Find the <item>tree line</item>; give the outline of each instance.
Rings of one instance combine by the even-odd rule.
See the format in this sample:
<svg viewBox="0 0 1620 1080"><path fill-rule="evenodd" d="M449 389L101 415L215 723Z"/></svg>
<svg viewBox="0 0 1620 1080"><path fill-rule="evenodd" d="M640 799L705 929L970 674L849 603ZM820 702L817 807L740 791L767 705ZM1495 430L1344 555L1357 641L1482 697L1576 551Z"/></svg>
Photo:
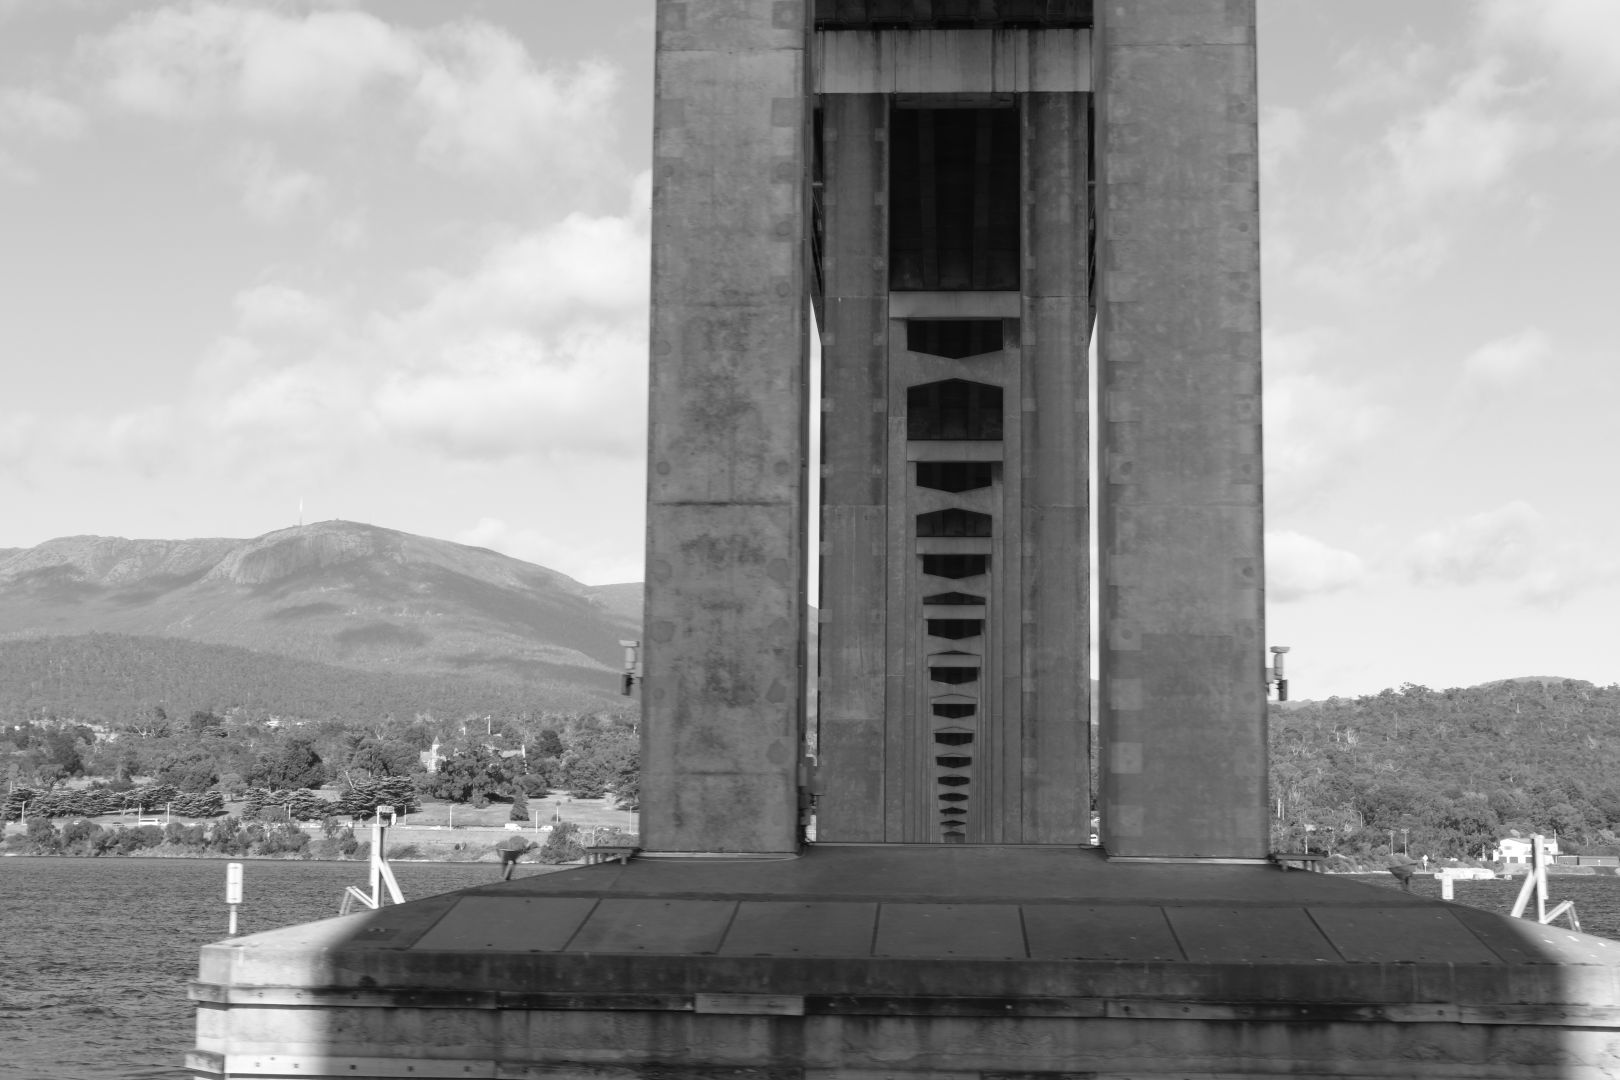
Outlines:
<svg viewBox="0 0 1620 1080"><path fill-rule="evenodd" d="M1393 857L1484 858L1504 836L1538 833L1557 837L1564 852L1620 855L1620 686L1599 687L1580 680L1529 679L1441 690L1410 683L1372 695L1272 707L1270 728L1272 839L1274 851L1317 851L1360 861Z"/></svg>
<svg viewBox="0 0 1620 1080"><path fill-rule="evenodd" d="M246 818L316 820L389 802L405 810L426 797L481 807L496 801L524 803L560 789L580 798L597 798L611 791L622 805L633 808L638 797L639 729L634 712L464 716L451 720L423 714L401 724L390 718L362 722L340 719L300 722L265 720L238 710L196 710L184 720L173 720L159 707L117 725L90 724L71 719L45 718L0 727L0 764L7 772L5 815L15 821L23 812L53 817L112 813L138 806L201 817L222 811L221 800L247 801ZM322 787L338 787L336 800L314 794Z"/></svg>
<svg viewBox="0 0 1620 1080"><path fill-rule="evenodd" d="M91 815L186 797L248 799L247 818L265 821L317 820L383 801L405 806L429 798L476 806L508 802L516 819L527 818L527 801L559 789L587 799L612 791L624 806L635 806L639 790L639 725L634 711L552 712L347 720L338 718L283 724L240 710L195 710L182 721L154 707L113 726L51 716L0 727L0 764L9 774L5 815L15 821L30 800L29 816ZM1277 851L1313 851L1363 862L1393 857L1480 858L1513 833L1556 835L1566 852L1620 855L1620 687L1549 678L1438 690L1410 683L1372 695L1272 706L1270 729L1272 847ZM421 756L437 746L437 771L427 772ZM339 788L336 800L315 793L322 786Z"/></svg>

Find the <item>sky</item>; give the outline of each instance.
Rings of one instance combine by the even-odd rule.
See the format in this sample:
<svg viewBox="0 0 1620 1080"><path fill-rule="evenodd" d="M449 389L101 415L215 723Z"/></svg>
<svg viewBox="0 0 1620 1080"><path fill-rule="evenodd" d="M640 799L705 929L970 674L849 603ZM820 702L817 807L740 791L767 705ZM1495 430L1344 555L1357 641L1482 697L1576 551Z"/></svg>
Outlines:
<svg viewBox="0 0 1620 1080"><path fill-rule="evenodd" d="M374 0L367 2L0 0L0 548L31 546L61 535L250 537L305 521L341 518L493 548L597 584L642 577L652 33L652 0ZM1620 224L1620 7L1612 0L1361 0L1352 19L1328 0L1259 0L1269 640L1286 646L1294 698L1352 696L1412 682L1439 688L1531 674L1620 682L1620 500L1609 492L1620 453L1620 346L1612 330Z"/></svg>

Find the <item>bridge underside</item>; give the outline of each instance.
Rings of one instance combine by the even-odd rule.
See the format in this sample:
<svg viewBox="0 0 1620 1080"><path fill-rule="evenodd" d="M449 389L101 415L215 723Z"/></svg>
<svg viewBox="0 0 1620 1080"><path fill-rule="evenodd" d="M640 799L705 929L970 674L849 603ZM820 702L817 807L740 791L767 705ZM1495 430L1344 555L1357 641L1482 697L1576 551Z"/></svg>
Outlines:
<svg viewBox="0 0 1620 1080"><path fill-rule="evenodd" d="M642 859L527 878L207 946L192 996L199 1002L198 1047L187 1063L198 1077L539 1077L914 1078L1377 1077L1561 1078L1610 1076L1620 1069L1619 943L1323 875L1251 865L1123 864L1073 848L817 845L795 859Z"/></svg>

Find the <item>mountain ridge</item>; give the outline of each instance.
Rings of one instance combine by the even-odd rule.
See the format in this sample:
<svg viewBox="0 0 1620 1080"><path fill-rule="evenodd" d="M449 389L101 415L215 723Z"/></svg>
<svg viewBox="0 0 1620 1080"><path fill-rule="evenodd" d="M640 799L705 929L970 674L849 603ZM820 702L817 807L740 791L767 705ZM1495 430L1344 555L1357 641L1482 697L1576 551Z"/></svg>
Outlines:
<svg viewBox="0 0 1620 1080"><path fill-rule="evenodd" d="M97 536L59 537L26 549L0 549L0 643L96 633L181 640L240 649L374 674L399 672L505 686L577 690L601 698L616 696L622 637L639 637L640 584L588 586L554 570L480 548L355 522L327 521L278 530L248 539L147 540Z"/></svg>

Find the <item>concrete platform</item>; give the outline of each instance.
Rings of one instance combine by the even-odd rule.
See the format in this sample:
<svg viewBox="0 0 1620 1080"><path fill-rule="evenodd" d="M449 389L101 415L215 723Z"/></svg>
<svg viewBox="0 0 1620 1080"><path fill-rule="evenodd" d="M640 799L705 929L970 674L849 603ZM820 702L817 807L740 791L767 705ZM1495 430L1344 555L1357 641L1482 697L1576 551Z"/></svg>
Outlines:
<svg viewBox="0 0 1620 1080"><path fill-rule="evenodd" d="M1259 865L1109 863L1099 852L1074 848L818 845L793 859L640 859L523 878L356 915L221 942L204 948L197 983L198 1043L187 1067L203 1077L700 1077L733 1080L811 1077L1015 1078L1502 1077L1620 1076L1620 943L1328 876Z"/></svg>

